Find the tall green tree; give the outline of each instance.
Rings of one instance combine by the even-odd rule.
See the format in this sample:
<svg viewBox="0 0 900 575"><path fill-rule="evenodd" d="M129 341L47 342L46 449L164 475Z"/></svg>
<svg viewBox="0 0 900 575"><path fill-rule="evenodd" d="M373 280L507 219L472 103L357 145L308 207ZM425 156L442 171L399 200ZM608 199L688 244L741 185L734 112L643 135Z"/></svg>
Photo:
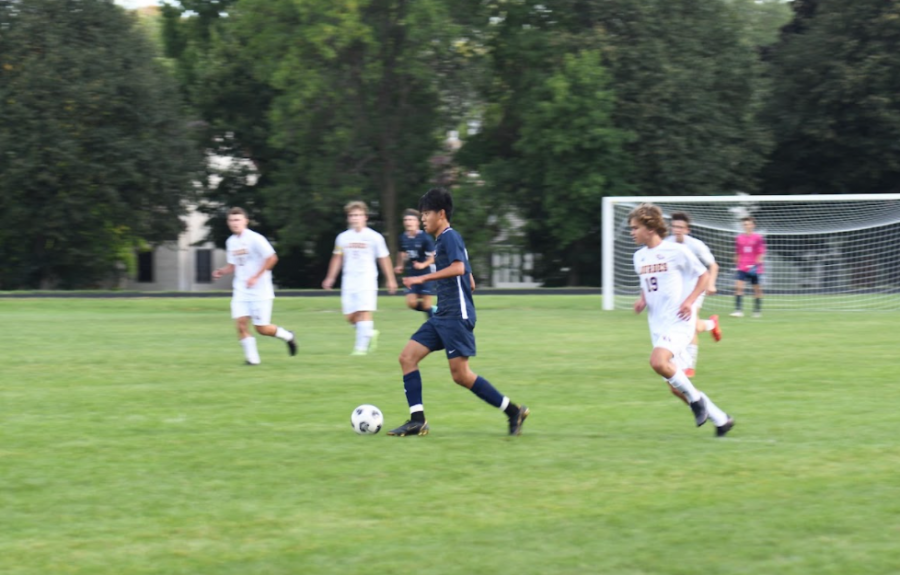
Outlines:
<svg viewBox="0 0 900 575"><path fill-rule="evenodd" d="M191 100L207 122L209 149L244 160L236 165L253 167L259 178L254 182L240 181L243 173L208 193L211 207L228 202L247 202L260 213L292 265L277 268L281 284L314 286L320 282L336 233L346 226L342 206L350 199L365 199L373 209L372 224L385 233L394 250L398 239L400 210L414 204L429 183L433 171L428 160L439 148L451 102L439 88L456 74L453 25L445 2L397 0L340 1L242 0L228 6L228 18L210 24L207 50L195 50L189 74L185 74ZM183 55L202 43L195 28L182 35ZM173 23L174 29L185 32L185 22Z"/></svg>
<svg viewBox="0 0 900 575"><path fill-rule="evenodd" d="M769 54L773 89L764 118L775 135L777 144L764 175L764 190L770 193L872 193L900 190L900 29L900 1L858 0L851 2L831 0L806 0L795 3L796 17L784 30L781 41Z"/></svg>
<svg viewBox="0 0 900 575"><path fill-rule="evenodd" d="M108 0L0 0L0 288L90 288L114 276L123 259L135 246L175 239L183 226L181 217L191 196L199 164L180 105L175 83L161 66L148 40L136 27L136 20Z"/></svg>

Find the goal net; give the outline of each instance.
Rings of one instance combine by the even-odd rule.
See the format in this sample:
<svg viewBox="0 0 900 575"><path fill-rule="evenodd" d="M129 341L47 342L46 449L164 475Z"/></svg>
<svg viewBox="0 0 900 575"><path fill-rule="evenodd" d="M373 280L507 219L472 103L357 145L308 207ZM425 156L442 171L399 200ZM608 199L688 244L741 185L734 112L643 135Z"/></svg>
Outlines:
<svg viewBox="0 0 900 575"><path fill-rule="evenodd" d="M605 197L603 208L603 309L630 309L641 290L634 271L632 257L637 248L630 237L628 213L644 201L659 205L668 220L674 211L689 213L691 234L708 245L719 265L718 294L705 299L704 312L728 312L734 309L735 237L742 232L741 218L752 216L756 222L756 232L764 237L767 247L762 278L764 311L786 310L833 311L883 311L900 309L900 194L867 194L863 195L785 196ZM752 309L752 286L747 283L744 292L744 309Z"/></svg>

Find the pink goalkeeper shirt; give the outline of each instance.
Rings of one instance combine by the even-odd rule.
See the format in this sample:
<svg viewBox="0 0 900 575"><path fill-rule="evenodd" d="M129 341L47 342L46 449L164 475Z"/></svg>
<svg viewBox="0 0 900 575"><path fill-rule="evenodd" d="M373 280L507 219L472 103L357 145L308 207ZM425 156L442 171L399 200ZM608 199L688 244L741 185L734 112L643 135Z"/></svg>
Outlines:
<svg viewBox="0 0 900 575"><path fill-rule="evenodd" d="M758 266L757 273L763 273L763 268L762 263L759 263L759 257L766 253L766 247L764 238L760 235L755 233L749 234L742 234L738 235L735 242L737 259L737 270L746 272L754 265Z"/></svg>

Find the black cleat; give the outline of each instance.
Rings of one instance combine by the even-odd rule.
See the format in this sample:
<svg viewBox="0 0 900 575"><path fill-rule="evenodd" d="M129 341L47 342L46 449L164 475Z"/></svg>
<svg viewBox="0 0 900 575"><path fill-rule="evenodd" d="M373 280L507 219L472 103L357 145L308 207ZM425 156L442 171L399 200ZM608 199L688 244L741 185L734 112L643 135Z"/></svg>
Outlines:
<svg viewBox="0 0 900 575"><path fill-rule="evenodd" d="M401 437L415 435L423 436L428 434L429 428L427 421L418 422L418 421L409 420L397 428L387 432L387 435Z"/></svg>
<svg viewBox="0 0 900 575"><path fill-rule="evenodd" d="M287 341L287 344L290 356L295 356L297 352L297 348L296 339L294 332L290 332L292 336L291 340Z"/></svg>
<svg viewBox="0 0 900 575"><path fill-rule="evenodd" d="M515 415L508 416L509 424L509 435L513 436L517 436L521 434L522 427L526 418L531 413L527 406L521 405L518 411Z"/></svg>
<svg viewBox="0 0 900 575"><path fill-rule="evenodd" d="M689 404L695 416L696 426L702 426L708 419L708 414L704 398L701 398L696 401Z"/></svg>
<svg viewBox="0 0 900 575"><path fill-rule="evenodd" d="M729 416L725 424L716 427L716 437L723 437L734 427L735 423L734 419Z"/></svg>

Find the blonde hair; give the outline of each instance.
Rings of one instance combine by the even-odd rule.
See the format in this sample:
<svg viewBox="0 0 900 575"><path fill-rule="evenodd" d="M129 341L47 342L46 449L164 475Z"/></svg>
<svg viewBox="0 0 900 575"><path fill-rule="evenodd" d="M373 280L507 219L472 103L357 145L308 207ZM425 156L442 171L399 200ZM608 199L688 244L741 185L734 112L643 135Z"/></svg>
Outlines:
<svg viewBox="0 0 900 575"><path fill-rule="evenodd" d="M656 232L662 239L668 234L668 230L662 210L658 206L648 203L644 203L631 211L628 218L629 222L636 220L638 224Z"/></svg>
<svg viewBox="0 0 900 575"><path fill-rule="evenodd" d="M357 210L363 210L364 214L368 215L368 211L367 206L365 202L357 200L358 201L352 201L346 204L344 208L345 213L348 214L352 211Z"/></svg>

